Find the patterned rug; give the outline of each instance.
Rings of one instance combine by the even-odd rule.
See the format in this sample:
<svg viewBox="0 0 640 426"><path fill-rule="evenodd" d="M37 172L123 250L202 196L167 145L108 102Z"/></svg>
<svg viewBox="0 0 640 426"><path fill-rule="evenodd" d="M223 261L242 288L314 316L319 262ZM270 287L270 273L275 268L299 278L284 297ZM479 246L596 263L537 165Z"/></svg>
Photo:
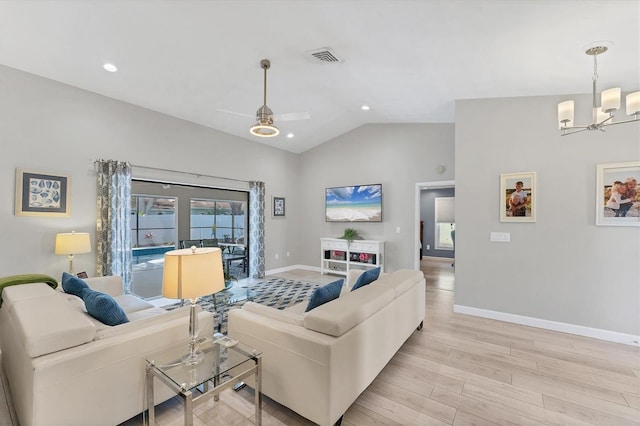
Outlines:
<svg viewBox="0 0 640 426"><path fill-rule="evenodd" d="M218 293L214 296L206 296L198 300L198 304L205 310L217 315L216 322L218 331L226 334L226 327L227 313L229 309L235 309L240 307L249 300L278 309L282 309L308 300L313 290L323 284L309 282L305 282L277 277L271 277L267 280L261 281L242 287L236 283L233 287ZM180 307L180 302L172 305L164 306L165 310L172 310Z"/></svg>

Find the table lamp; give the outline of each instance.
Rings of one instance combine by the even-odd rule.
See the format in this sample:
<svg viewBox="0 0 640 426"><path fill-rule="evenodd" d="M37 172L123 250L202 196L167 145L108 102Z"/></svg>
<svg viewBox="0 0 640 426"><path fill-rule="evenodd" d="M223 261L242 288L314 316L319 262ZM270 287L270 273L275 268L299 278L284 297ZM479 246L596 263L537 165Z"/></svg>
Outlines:
<svg viewBox="0 0 640 426"><path fill-rule="evenodd" d="M73 262L74 254L91 253L90 233L77 233L73 231L70 233L59 233L56 235L55 246L55 254L60 255L68 254L69 264L69 274L73 274Z"/></svg>
<svg viewBox="0 0 640 426"><path fill-rule="evenodd" d="M190 299L189 352L182 359L185 364L190 365L198 364L203 359L203 354L196 350L198 331L196 304L199 297L213 294L224 289L225 285L223 271L221 250L217 248L197 248L193 246L190 248L170 251L165 253L164 260L163 286L162 293L164 297L176 299Z"/></svg>

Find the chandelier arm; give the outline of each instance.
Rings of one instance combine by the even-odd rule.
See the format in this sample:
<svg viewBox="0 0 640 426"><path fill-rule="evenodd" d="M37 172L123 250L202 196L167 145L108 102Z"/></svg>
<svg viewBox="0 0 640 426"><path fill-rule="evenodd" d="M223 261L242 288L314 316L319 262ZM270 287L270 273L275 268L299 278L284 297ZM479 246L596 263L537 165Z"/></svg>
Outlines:
<svg viewBox="0 0 640 426"><path fill-rule="evenodd" d="M606 127L619 124L628 123L633 122L640 121L640 116L637 114L635 114L635 118L623 120L621 121L611 122L607 124L603 125Z"/></svg>
<svg viewBox="0 0 640 426"><path fill-rule="evenodd" d="M579 130L569 131L566 129L562 129L563 131L564 132L560 135L562 136L571 135L577 133L583 132L584 131L589 130L589 128L585 126L582 126Z"/></svg>

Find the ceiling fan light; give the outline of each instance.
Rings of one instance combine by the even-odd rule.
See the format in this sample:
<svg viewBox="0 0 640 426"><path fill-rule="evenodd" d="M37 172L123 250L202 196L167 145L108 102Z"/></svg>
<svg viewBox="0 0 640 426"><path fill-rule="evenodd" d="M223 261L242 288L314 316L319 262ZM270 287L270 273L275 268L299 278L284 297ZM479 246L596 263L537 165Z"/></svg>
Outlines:
<svg viewBox="0 0 640 426"><path fill-rule="evenodd" d="M277 136L280 132L278 128L271 124L258 122L250 128L250 132L254 135L260 137L273 137Z"/></svg>

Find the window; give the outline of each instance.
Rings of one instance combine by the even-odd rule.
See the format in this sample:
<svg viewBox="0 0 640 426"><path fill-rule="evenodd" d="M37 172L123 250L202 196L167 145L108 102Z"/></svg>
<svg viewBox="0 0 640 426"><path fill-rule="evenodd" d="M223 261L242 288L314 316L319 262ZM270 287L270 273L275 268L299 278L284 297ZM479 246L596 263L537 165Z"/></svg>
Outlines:
<svg viewBox="0 0 640 426"><path fill-rule="evenodd" d="M244 241L246 222L247 221L246 210L247 202L222 200L191 199L190 203L191 209L190 214L191 218L190 225L190 238L195 239L216 238L221 241L232 243Z"/></svg>
<svg viewBox="0 0 640 426"><path fill-rule="evenodd" d="M453 232L455 229L454 204L455 197L435 197L435 249L440 250L454 250L454 241Z"/></svg>

